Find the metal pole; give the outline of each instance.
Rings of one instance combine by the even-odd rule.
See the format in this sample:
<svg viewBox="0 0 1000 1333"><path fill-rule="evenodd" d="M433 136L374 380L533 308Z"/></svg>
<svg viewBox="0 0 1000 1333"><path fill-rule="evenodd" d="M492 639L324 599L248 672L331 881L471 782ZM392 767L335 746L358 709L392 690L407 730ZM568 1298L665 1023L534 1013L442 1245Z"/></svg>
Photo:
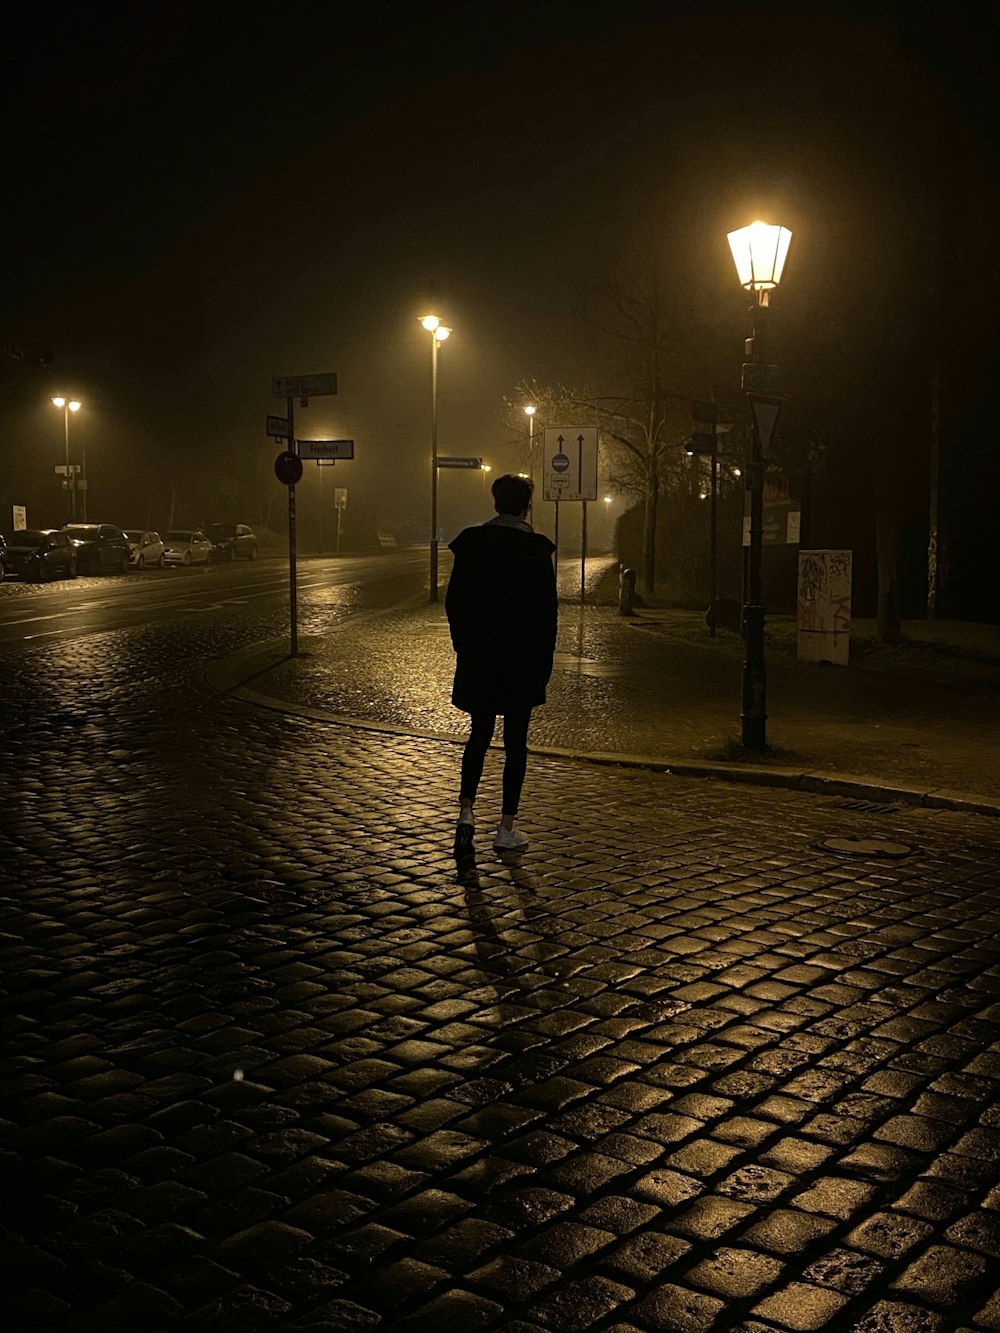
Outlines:
<svg viewBox="0 0 1000 1333"><path fill-rule="evenodd" d="M715 402L715 393L713 388L713 410L711 468L710 559L710 590L709 635L715 638L716 630L717 570L717 533L718 465L717 410Z"/></svg>
<svg viewBox="0 0 1000 1333"><path fill-rule="evenodd" d="M341 548L341 532L342 506L338 505L337 508L337 520L336 543L336 551L339 556Z"/></svg>
<svg viewBox="0 0 1000 1333"><path fill-rule="evenodd" d="M64 404L63 408L64 414L64 433L66 480L71 521L76 521L76 495L75 474L70 473L69 430L69 412L68 405Z"/></svg>
<svg viewBox="0 0 1000 1333"><path fill-rule="evenodd" d="M86 463L85 442L81 442L81 514L83 522L87 522L87 482Z"/></svg>
<svg viewBox="0 0 1000 1333"><path fill-rule="evenodd" d="M554 558L554 568L558 572L559 550L559 501L557 498L554 503L555 507L554 524L554 543L555 547Z"/></svg>
<svg viewBox="0 0 1000 1333"><path fill-rule="evenodd" d="M582 504L581 533L581 591L580 598L582 606L585 602L586 582L587 529L587 501L583 499Z"/></svg>
<svg viewBox="0 0 1000 1333"><path fill-rule="evenodd" d="M291 483L288 487L289 576L290 634L290 656L297 657L297 630L296 507L295 485ZM286 400L286 411L288 422L289 446L290 452L297 453L294 425L294 400L290 395Z"/></svg>
<svg viewBox="0 0 1000 1333"><path fill-rule="evenodd" d="M764 469L760 439L755 422L752 426L752 459L748 481L751 498L750 531L746 598L743 615L745 651L742 675L742 743L745 749L766 750L766 670L764 654L764 608L762 602L763 488ZM763 306L756 304L750 308L753 318L753 363L766 366L765 329L766 318Z"/></svg>
<svg viewBox="0 0 1000 1333"><path fill-rule="evenodd" d="M431 526L430 541L430 602L438 602L437 488L438 482L437 409L437 374L438 340L436 331L432 331L432 454Z"/></svg>
<svg viewBox="0 0 1000 1333"><path fill-rule="evenodd" d="M532 499L529 503L528 517L529 522L533 522L533 499L534 477L533 438L533 429L534 413L528 414L529 426L529 476L532 486Z"/></svg>

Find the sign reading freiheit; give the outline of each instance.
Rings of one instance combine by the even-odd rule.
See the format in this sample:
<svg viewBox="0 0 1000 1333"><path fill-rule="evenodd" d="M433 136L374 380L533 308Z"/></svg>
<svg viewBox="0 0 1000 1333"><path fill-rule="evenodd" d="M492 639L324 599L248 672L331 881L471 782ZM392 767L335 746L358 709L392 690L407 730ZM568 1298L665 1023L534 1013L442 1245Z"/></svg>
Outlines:
<svg viewBox="0 0 1000 1333"><path fill-rule="evenodd" d="M278 398L306 398L337 394L337 374L332 372L307 375L272 377L272 395Z"/></svg>
<svg viewBox="0 0 1000 1333"><path fill-rule="evenodd" d="M304 459L311 459L354 460L354 440L304 440L300 439L296 441L299 456Z"/></svg>

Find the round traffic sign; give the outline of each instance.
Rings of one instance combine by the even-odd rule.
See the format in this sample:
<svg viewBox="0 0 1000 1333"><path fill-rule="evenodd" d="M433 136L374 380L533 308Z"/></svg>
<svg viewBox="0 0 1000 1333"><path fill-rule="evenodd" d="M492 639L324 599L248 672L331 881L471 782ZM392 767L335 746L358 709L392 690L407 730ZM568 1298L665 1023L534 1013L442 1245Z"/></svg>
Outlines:
<svg viewBox="0 0 1000 1333"><path fill-rule="evenodd" d="M282 451L275 460L274 467L275 474L280 483L287 485L295 485L301 480L303 469L302 459L292 451Z"/></svg>
<svg viewBox="0 0 1000 1333"><path fill-rule="evenodd" d="M552 467L555 472L562 473L569 468L570 460L568 456L560 452L553 456L552 461Z"/></svg>

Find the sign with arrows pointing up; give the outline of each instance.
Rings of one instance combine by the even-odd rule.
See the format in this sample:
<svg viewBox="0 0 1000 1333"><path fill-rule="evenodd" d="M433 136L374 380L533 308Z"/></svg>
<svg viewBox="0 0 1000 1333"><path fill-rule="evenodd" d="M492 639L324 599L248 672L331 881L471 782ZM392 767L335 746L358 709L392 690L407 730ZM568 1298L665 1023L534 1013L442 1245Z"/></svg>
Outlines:
<svg viewBox="0 0 1000 1333"><path fill-rule="evenodd" d="M547 500L568 501L597 500L598 431L596 427L546 427L544 434L543 497Z"/></svg>

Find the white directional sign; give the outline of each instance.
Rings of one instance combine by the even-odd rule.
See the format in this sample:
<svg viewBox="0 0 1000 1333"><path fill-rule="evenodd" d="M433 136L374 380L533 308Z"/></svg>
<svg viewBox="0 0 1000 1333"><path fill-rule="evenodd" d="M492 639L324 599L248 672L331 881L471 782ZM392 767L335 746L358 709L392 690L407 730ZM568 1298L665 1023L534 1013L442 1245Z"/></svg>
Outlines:
<svg viewBox="0 0 1000 1333"><path fill-rule="evenodd" d="M546 427L544 434L543 497L547 500L572 501L597 500L598 431L596 427Z"/></svg>
<svg viewBox="0 0 1000 1333"><path fill-rule="evenodd" d="M290 438L288 418L271 415L266 415L266 433L269 437L278 439L287 440Z"/></svg>
<svg viewBox="0 0 1000 1333"><path fill-rule="evenodd" d="M354 456L354 440L296 440L298 455L304 460L313 459L353 460Z"/></svg>
<svg viewBox="0 0 1000 1333"><path fill-rule="evenodd" d="M307 375L272 377L272 393L275 398L306 398L337 394L337 374L332 372Z"/></svg>
<svg viewBox="0 0 1000 1333"><path fill-rule="evenodd" d="M481 457L464 457L438 456L437 460L437 467L446 469L450 468L473 469L481 469L482 463Z"/></svg>

